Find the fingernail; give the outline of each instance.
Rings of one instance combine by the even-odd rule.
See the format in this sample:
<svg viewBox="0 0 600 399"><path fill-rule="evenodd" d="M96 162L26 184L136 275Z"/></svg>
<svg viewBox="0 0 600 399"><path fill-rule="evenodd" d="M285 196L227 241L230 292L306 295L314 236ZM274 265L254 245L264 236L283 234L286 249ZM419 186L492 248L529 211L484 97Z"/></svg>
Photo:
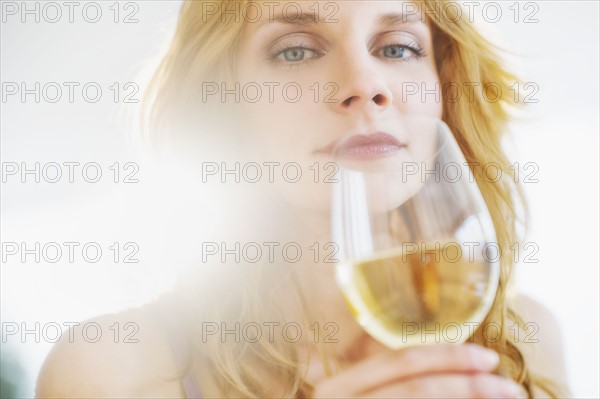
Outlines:
<svg viewBox="0 0 600 399"><path fill-rule="evenodd" d="M499 360L499 356L498 353L492 350L488 349L484 349L480 351L480 353L479 358L484 368L485 367L494 367L498 364Z"/></svg>
<svg viewBox="0 0 600 399"><path fill-rule="evenodd" d="M501 389L501 394L503 398L517 398L518 395L521 389L521 386L513 381L509 380L506 381L506 382L502 384Z"/></svg>

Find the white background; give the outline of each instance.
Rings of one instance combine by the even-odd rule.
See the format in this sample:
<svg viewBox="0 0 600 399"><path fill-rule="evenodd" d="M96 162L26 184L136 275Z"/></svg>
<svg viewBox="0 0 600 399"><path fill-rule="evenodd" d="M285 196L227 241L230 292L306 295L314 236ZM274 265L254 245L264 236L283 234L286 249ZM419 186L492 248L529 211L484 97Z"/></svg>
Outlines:
<svg viewBox="0 0 600 399"><path fill-rule="evenodd" d="M181 242L173 243L164 226L169 225L172 205L157 210L144 203L144 198L155 193L142 184L112 184L109 164L143 160L128 136L123 115L135 109L136 104L113 103L112 83L143 82L170 36L181 3L177 1L138 1L137 23L123 24L123 18L135 9L120 2L119 23L114 22L113 2L99 2L103 13L98 23L88 23L82 18L81 7L75 9L73 24L68 22L68 9L62 6L63 18L54 24L28 16L24 24L20 14L9 15L3 11L1 30L1 82L8 82L99 82L104 91L101 100L93 105L83 101L79 90L73 103L63 100L55 104L11 99L2 102L1 143L2 162L99 162L106 177L95 185L78 180L76 184L22 183L13 178L2 184L2 242L97 241L106 252L101 262L94 264L60 262L56 264L10 261L1 263L1 310L3 323L40 323L77 321L142 303L166 288L174 280L179 255L169 251L170 245L188 245ZM524 23L525 16L535 9L523 2L516 4L521 13L515 22L513 1L501 2L503 14L499 21L488 26L497 41L513 53L523 80L539 85L538 104L530 104L511 130L512 142L506 143L514 162L535 162L539 167L536 183L524 184L531 206L531 223L527 240L539 244L538 263L521 263L517 269L517 287L552 310L560 324L570 385L576 397L599 397L598 379L599 365L598 184L599 134L598 3L594 1L537 1L536 23ZM52 344L34 336L5 336L3 331L3 354L14 353L27 373L21 384L24 397L32 395L36 373ZM134 241L140 244L139 264L111 263L108 247L114 242ZM157 171L140 169L136 176L142 181ZM174 203L167 193L162 193L165 205ZM481 20L482 6L474 14ZM144 242L163 243L144 247Z"/></svg>

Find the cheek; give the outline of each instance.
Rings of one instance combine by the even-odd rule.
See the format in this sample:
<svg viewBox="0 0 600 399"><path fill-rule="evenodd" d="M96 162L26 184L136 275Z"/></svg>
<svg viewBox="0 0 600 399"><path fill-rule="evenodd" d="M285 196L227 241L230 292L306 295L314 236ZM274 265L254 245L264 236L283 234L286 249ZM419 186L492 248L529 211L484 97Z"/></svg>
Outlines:
<svg viewBox="0 0 600 399"><path fill-rule="evenodd" d="M435 70L432 66L425 71L412 75L410 79L406 79L394 86L393 92L395 105L403 114L420 115L434 118L441 119L443 110L442 91L440 82Z"/></svg>
<svg viewBox="0 0 600 399"><path fill-rule="evenodd" d="M305 86L288 85L288 89L283 89L283 82L270 93L265 89L259 101L252 103L242 101L241 108L245 125L251 134L262 144L264 153L276 154L285 158L296 158L311 148L314 135L318 136L319 120L318 116L319 110L317 104L310 100L312 94L309 88Z"/></svg>
<svg viewBox="0 0 600 399"><path fill-rule="evenodd" d="M301 73L281 71L276 71L263 65L257 65L256 61L252 61L250 56L243 52L240 58L240 65L238 79L242 91L239 106L244 122L255 138L263 144L264 150L284 156L295 157L311 148L312 137L318 135L319 121L318 114L322 111L319 106L314 100L319 93L315 93L314 82L322 80L307 71Z"/></svg>

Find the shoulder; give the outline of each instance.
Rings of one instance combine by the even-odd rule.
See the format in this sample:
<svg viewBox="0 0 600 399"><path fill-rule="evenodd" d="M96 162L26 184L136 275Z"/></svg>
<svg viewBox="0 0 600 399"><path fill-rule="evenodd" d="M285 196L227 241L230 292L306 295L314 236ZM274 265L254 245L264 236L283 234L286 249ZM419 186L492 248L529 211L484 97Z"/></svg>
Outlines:
<svg viewBox="0 0 600 399"><path fill-rule="evenodd" d="M548 308L532 298L522 294L516 294L508 303L511 309L521 318L521 322L511 322L509 333L510 340L519 348L535 377L551 381L558 391L558 395L568 395L569 391L565 365L563 337L558 319ZM547 394L536 387L536 397L545 397Z"/></svg>
<svg viewBox="0 0 600 399"><path fill-rule="evenodd" d="M168 338L161 327L160 321L153 315L150 305L105 315L88 320L71 327L66 331L47 357L39 375L36 388L36 398L50 397L76 398L97 397L183 397L177 375L177 368L169 347Z"/></svg>

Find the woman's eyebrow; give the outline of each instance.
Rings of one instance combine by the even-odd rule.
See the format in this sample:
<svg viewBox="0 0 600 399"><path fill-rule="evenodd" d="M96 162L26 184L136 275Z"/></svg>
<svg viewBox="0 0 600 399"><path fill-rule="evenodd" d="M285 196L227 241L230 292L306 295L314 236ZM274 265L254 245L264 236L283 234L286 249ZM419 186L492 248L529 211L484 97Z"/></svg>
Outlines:
<svg viewBox="0 0 600 399"><path fill-rule="evenodd" d="M257 27L259 28L272 23L279 23L288 25L311 26L319 24L327 24L340 22L335 19L335 18L327 20L322 18L319 14L311 11L292 15L284 15L280 14L271 16ZM377 19L377 25L391 26L416 22L424 22L416 14L406 14L393 12L380 15Z"/></svg>
<svg viewBox="0 0 600 399"><path fill-rule="evenodd" d="M420 22L425 23L418 15L414 14L392 13L388 13L380 16L376 22L380 25L389 26L405 24L409 23Z"/></svg>
<svg viewBox="0 0 600 399"><path fill-rule="evenodd" d="M325 22L319 15L313 12L302 12L302 13L291 15L284 15L280 14L272 16L262 24L262 26L266 25L270 23L280 23L290 25L310 26Z"/></svg>

